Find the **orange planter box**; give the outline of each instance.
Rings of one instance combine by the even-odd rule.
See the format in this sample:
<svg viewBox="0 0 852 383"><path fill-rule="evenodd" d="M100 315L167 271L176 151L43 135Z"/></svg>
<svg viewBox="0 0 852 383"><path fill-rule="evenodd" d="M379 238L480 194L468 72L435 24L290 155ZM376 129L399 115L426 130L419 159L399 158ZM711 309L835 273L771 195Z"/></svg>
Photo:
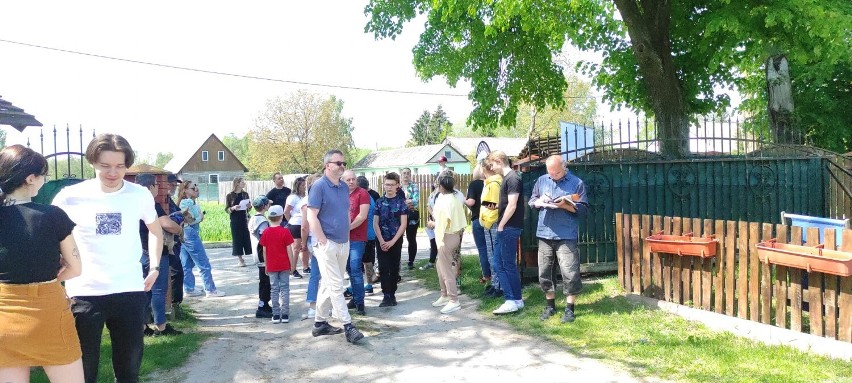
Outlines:
<svg viewBox="0 0 852 383"><path fill-rule="evenodd" d="M852 276L852 253L834 250L825 250L822 244L815 246L804 246L778 243L775 238L756 244L759 260L763 262L807 270L809 272L813 271L845 277Z"/></svg>
<svg viewBox="0 0 852 383"><path fill-rule="evenodd" d="M684 235L663 235L661 232L645 238L645 242L649 244L651 252L666 253L676 254L682 256L687 255L707 258L716 256L717 242L714 234L706 237L694 237L691 232Z"/></svg>

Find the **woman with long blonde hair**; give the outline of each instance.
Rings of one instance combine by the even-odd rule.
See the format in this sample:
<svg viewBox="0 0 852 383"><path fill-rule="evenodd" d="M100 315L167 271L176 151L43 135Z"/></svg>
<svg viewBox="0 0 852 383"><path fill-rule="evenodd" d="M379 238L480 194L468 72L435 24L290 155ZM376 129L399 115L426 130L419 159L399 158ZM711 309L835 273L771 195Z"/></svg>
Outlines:
<svg viewBox="0 0 852 383"><path fill-rule="evenodd" d="M251 207L249 194L245 190L245 180L241 177L236 177L233 181L232 191L226 197L225 209L230 215L230 229L232 240L232 255L238 258L240 267L246 266L243 256L252 254L251 243L248 227L248 211Z"/></svg>
<svg viewBox="0 0 852 383"><path fill-rule="evenodd" d="M195 222L184 225L184 241L181 247L180 256L184 273L183 287L185 296L189 297L202 295L206 293L207 297L222 297L226 294L217 288L212 277L212 269L207 254L200 237L200 223L204 220L204 215L196 201L199 194L198 186L194 182L187 180L180 185L178 192L181 210L192 214ZM195 277L193 273L193 267L198 267L202 278L205 293L195 289Z"/></svg>

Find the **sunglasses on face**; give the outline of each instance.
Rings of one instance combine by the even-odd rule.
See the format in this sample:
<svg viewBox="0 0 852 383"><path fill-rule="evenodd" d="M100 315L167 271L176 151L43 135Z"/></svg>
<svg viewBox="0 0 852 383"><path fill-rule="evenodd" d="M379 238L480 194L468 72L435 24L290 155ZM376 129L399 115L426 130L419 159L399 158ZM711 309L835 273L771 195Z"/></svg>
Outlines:
<svg viewBox="0 0 852 383"><path fill-rule="evenodd" d="M197 191L199 190L198 187L191 187L193 188L189 188L189 190Z"/></svg>
<svg viewBox="0 0 852 383"><path fill-rule="evenodd" d="M326 163L331 164L336 164L337 166L341 166L345 167L347 164L347 162L345 161L331 161Z"/></svg>

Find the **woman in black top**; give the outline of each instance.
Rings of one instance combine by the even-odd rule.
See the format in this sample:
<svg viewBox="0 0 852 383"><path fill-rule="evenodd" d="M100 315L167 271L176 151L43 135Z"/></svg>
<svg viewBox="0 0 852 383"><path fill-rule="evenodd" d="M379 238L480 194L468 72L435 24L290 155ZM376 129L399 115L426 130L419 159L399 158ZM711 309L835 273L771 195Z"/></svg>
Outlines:
<svg viewBox="0 0 852 383"><path fill-rule="evenodd" d="M233 180L233 189L226 197L226 209L230 214L230 228L232 239L232 255L238 257L240 267L246 267L243 255L252 255L250 236L248 228L248 210L251 206L248 193L244 191L245 183L242 177L238 177Z"/></svg>
<svg viewBox="0 0 852 383"><path fill-rule="evenodd" d="M48 165L42 155L20 145L13 145L0 151L0 233L0 333L3 340L0 350L0 382L29 381L30 366L42 366L52 382L83 382L83 373L80 345L65 289L59 282L81 275L81 264L76 244L71 234L75 225L62 210L55 206L38 204L31 201L45 182Z"/></svg>

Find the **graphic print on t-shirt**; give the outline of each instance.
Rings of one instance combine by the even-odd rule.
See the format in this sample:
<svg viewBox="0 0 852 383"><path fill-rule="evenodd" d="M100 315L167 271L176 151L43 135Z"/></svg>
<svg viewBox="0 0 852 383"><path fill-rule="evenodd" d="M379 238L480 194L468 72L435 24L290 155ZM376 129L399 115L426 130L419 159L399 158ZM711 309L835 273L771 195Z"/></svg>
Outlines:
<svg viewBox="0 0 852 383"><path fill-rule="evenodd" d="M96 235L121 235L122 224L121 213L96 213Z"/></svg>

